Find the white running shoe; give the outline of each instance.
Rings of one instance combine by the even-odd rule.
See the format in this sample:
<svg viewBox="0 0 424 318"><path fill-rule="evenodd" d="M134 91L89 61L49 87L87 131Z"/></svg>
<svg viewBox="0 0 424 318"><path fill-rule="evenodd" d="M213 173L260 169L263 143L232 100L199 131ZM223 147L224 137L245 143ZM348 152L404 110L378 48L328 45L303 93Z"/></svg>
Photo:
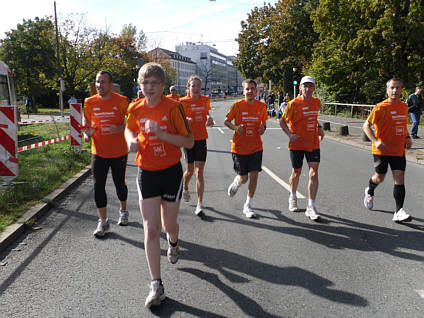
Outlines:
<svg viewBox="0 0 424 318"><path fill-rule="evenodd" d="M127 226L128 224L128 220L129 214L127 210L120 210L119 213L118 225L123 226Z"/></svg>
<svg viewBox="0 0 424 318"><path fill-rule="evenodd" d="M167 232L167 236L168 246L167 255L168 261L172 264L178 263L177 262L179 258L179 249L178 244L174 247L170 244L170 240L169 235Z"/></svg>
<svg viewBox="0 0 424 318"><path fill-rule="evenodd" d="M400 210L394 213L392 221L393 220L395 222L408 222L412 220L412 217L408 214L405 212L403 208L400 209Z"/></svg>
<svg viewBox="0 0 424 318"><path fill-rule="evenodd" d="M94 236L98 238L104 237L104 236L106 232L110 227L108 219L104 222L100 219L99 218L96 230L93 233Z"/></svg>
<svg viewBox="0 0 424 318"><path fill-rule="evenodd" d="M200 217L202 217L206 214L203 212L203 208L201 204L200 206L199 203L196 207L195 212L196 215Z"/></svg>
<svg viewBox="0 0 424 318"><path fill-rule="evenodd" d="M155 280L151 282L150 286L150 290L148 295L145 301L145 307L149 308L152 306L159 306L164 299L166 298L163 285L160 284L159 280Z"/></svg>
<svg viewBox="0 0 424 318"><path fill-rule="evenodd" d="M297 202L297 198L293 198L289 197L289 210L290 212L294 212L298 211Z"/></svg>
<svg viewBox="0 0 424 318"><path fill-rule="evenodd" d="M243 212L247 218L255 218L256 216L255 212L254 212L248 204L244 204L243 211Z"/></svg>
<svg viewBox="0 0 424 318"><path fill-rule="evenodd" d="M365 188L364 205L366 208L371 210L373 207L373 200L374 196L372 196L368 193L369 187L368 187L366 188Z"/></svg>
<svg viewBox="0 0 424 318"><path fill-rule="evenodd" d="M315 206L308 206L305 212L305 215L311 219L311 220L315 221L319 219L320 217L316 210Z"/></svg>
<svg viewBox="0 0 424 318"><path fill-rule="evenodd" d="M190 195L189 190L183 190L183 198L185 202L189 202L190 200Z"/></svg>
<svg viewBox="0 0 424 318"><path fill-rule="evenodd" d="M232 197L236 194L238 190L241 185L242 184L239 184L233 181L228 188L228 192L227 190L228 196Z"/></svg>

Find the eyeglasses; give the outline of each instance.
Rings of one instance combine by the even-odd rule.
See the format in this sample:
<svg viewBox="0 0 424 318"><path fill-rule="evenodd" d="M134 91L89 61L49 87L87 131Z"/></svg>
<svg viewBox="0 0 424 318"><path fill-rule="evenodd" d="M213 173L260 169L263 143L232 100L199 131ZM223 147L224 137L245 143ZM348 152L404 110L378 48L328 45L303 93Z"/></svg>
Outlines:
<svg viewBox="0 0 424 318"><path fill-rule="evenodd" d="M141 82L141 85L146 86L156 87L161 84L161 82L155 81L150 82L148 81L145 81Z"/></svg>

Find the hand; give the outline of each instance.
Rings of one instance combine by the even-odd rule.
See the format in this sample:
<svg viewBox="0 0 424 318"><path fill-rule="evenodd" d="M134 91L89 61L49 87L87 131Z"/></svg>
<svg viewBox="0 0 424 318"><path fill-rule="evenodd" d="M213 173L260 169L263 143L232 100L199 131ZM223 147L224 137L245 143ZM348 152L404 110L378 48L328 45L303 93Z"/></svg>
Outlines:
<svg viewBox="0 0 424 318"><path fill-rule="evenodd" d="M237 128L235 130L236 133L241 135L242 134L244 133L244 124L240 124L242 125L236 126Z"/></svg>
<svg viewBox="0 0 424 318"><path fill-rule="evenodd" d="M410 149L412 146L412 142L411 138L406 138L405 145L406 149Z"/></svg>
<svg viewBox="0 0 424 318"><path fill-rule="evenodd" d="M210 127L214 125L215 123L212 117L209 116L207 119L206 126L209 126Z"/></svg>
<svg viewBox="0 0 424 318"><path fill-rule="evenodd" d="M152 120L146 120L145 125L145 131L147 134L152 133L156 134L159 138L159 134L162 132L157 122L156 122Z"/></svg>
<svg viewBox="0 0 424 318"><path fill-rule="evenodd" d="M324 134L325 135L322 127L318 127L318 132L317 130L319 139L321 142L324 138Z"/></svg>
<svg viewBox="0 0 424 318"><path fill-rule="evenodd" d="M293 142L297 140L297 138L298 140L300 136L295 134L291 134L289 138L290 142Z"/></svg>
<svg viewBox="0 0 424 318"><path fill-rule="evenodd" d="M265 125L262 123L259 125L258 132L260 135L264 134L265 130Z"/></svg>
<svg viewBox="0 0 424 318"><path fill-rule="evenodd" d="M382 150L386 149L386 145L382 142L377 140L374 142L374 146L378 149Z"/></svg>
<svg viewBox="0 0 424 318"><path fill-rule="evenodd" d="M85 129L84 128L85 138L86 136L90 139L93 136L96 131L96 127L89 127Z"/></svg>
<svg viewBox="0 0 424 318"><path fill-rule="evenodd" d="M139 146L139 144L138 137L134 137L136 138L132 139L128 145L128 148L129 152L137 152L139 149L140 144Z"/></svg>

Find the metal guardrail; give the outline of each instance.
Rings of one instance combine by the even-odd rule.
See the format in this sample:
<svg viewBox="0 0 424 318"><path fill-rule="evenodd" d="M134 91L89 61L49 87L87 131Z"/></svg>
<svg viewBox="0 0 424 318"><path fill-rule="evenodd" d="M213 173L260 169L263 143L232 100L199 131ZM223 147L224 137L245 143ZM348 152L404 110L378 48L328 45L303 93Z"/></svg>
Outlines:
<svg viewBox="0 0 424 318"><path fill-rule="evenodd" d="M354 104L338 103L334 103L330 102L332 103L324 103L324 105L333 105L334 107L334 115L337 115L337 110L338 106L345 106L350 107L351 118L354 114L354 108L356 107L360 107L365 111L369 113L374 106L375 105L363 104Z"/></svg>

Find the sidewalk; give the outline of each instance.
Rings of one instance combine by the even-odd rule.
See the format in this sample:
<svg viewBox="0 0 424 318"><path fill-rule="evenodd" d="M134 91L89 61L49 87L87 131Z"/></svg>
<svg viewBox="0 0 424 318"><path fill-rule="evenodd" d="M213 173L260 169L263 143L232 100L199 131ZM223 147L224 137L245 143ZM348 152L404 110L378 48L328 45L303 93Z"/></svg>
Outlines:
<svg viewBox="0 0 424 318"><path fill-rule="evenodd" d="M318 119L320 123L329 122L331 129L330 131L325 131L326 137L361 148L371 150L371 146L370 142L362 140L362 126L365 120L358 119L352 118L338 117L330 115L319 115ZM406 157L408 161L414 162L420 164L424 164L424 136L423 131L419 130L419 134L418 135L422 138L416 139L412 139L413 144L411 149L406 151ZM349 134L348 136L343 136L339 134L339 128L342 126L348 126Z"/></svg>

